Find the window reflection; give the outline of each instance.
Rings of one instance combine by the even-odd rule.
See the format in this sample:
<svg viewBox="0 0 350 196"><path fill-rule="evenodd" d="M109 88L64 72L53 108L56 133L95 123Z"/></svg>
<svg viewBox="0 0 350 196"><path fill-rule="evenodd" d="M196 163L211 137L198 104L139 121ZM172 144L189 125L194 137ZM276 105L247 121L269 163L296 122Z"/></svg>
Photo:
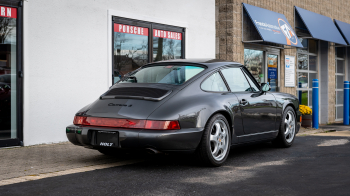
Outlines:
<svg viewBox="0 0 350 196"><path fill-rule="evenodd" d="M263 51L247 49L244 49L244 64L256 80L260 84L264 82L264 78L263 59Z"/></svg>
<svg viewBox="0 0 350 196"><path fill-rule="evenodd" d="M303 70L308 70L308 55L304 54L298 54L298 59L297 57L298 61L298 69Z"/></svg>
<svg viewBox="0 0 350 196"><path fill-rule="evenodd" d="M308 86L308 73L304 73L298 72L298 88L308 88L309 84Z"/></svg>
<svg viewBox="0 0 350 196"><path fill-rule="evenodd" d="M298 90L297 92L299 101L300 103L300 105L308 105L308 92L310 91L304 90Z"/></svg>
<svg viewBox="0 0 350 196"><path fill-rule="evenodd" d="M153 29L153 61L157 61L175 59L180 59L181 57L181 49L182 33L177 32L165 31L166 30Z"/></svg>
<svg viewBox="0 0 350 196"><path fill-rule="evenodd" d="M153 37L153 61L157 61L175 59L180 59L181 57L181 40L170 39L157 37Z"/></svg>
<svg viewBox="0 0 350 196"><path fill-rule="evenodd" d="M115 24L114 41L114 67L113 72L114 77L114 82L117 82L121 76L123 76L127 73L132 71L147 63L148 61L148 29L146 28L136 27L125 25L119 30L119 24ZM120 31L122 32L115 32Z"/></svg>

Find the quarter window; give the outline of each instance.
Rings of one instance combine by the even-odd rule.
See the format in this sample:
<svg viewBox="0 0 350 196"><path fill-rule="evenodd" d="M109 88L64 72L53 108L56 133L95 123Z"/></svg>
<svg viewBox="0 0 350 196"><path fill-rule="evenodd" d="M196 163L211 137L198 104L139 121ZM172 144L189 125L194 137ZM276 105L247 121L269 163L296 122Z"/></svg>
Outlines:
<svg viewBox="0 0 350 196"><path fill-rule="evenodd" d="M208 91L223 92L227 92L228 90L221 76L218 72L216 72L204 81L201 86L202 90Z"/></svg>
<svg viewBox="0 0 350 196"><path fill-rule="evenodd" d="M232 92L251 91L252 91L251 87L248 82L246 78L240 68L227 68L229 69L224 69L221 71L223 74Z"/></svg>

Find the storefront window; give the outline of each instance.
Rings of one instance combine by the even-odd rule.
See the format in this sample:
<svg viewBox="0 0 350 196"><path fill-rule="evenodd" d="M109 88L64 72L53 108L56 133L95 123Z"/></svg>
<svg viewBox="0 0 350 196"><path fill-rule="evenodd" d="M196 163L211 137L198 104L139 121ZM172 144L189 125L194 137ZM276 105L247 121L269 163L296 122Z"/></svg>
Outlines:
<svg viewBox="0 0 350 196"><path fill-rule="evenodd" d="M0 140L5 139L17 138L17 100L16 95L17 71L16 69L17 65L16 60L17 56L16 52L17 44L16 37L17 39L17 32L16 28L17 22L17 9L15 8L0 6L1 13L0 16Z"/></svg>
<svg viewBox="0 0 350 196"><path fill-rule="evenodd" d="M114 70L113 68L114 74L114 82L119 81L120 77L124 76L125 74L138 68L148 62L148 28L119 24L114 24Z"/></svg>
<svg viewBox="0 0 350 196"><path fill-rule="evenodd" d="M336 86L335 92L336 96L335 111L336 109L335 115L335 119L336 121L340 121L343 120L343 86L345 78L345 60L346 48L342 47L337 47L335 48L336 58L335 60L336 64L336 70L335 74Z"/></svg>
<svg viewBox="0 0 350 196"><path fill-rule="evenodd" d="M263 64L264 65L263 51L257 50L248 49L244 49L244 64L251 73L258 83L260 84L265 82L265 76L264 74L265 72Z"/></svg>
<svg viewBox="0 0 350 196"><path fill-rule="evenodd" d="M182 38L182 34L177 32L166 31L155 29L153 31L153 61L157 61L175 59L180 59L181 57L181 50L182 44L181 42Z"/></svg>
<svg viewBox="0 0 350 196"><path fill-rule="evenodd" d="M174 59L184 58L184 28L170 26L147 22L128 19L117 17L113 17L113 77L113 83L117 82L126 74L133 71L146 64L151 62Z"/></svg>
<svg viewBox="0 0 350 196"><path fill-rule="evenodd" d="M312 80L314 79L318 79L317 57L318 45L318 41L317 40L305 39L301 38L298 40L302 43L303 47L304 48L298 48L297 51L298 52L297 57L297 80L298 84L297 88L297 92L300 104L305 105L312 107Z"/></svg>

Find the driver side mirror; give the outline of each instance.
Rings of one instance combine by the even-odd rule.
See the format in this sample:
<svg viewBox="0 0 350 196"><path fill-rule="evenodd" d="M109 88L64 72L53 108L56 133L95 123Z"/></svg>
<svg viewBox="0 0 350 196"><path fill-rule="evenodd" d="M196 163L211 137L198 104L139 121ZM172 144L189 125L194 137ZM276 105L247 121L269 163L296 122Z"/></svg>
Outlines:
<svg viewBox="0 0 350 196"><path fill-rule="evenodd" d="M261 90L264 92L270 91L271 89L270 85L266 83L262 83L261 86Z"/></svg>

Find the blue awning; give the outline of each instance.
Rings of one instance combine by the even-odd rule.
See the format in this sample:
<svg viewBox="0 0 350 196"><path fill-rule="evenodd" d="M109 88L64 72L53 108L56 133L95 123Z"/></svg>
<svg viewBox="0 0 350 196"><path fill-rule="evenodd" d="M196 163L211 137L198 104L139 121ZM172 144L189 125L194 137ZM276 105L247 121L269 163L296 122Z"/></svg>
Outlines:
<svg viewBox="0 0 350 196"><path fill-rule="evenodd" d="M343 37L346 41L348 44L349 46L350 42L350 24L337 20L334 20L336 25L338 28Z"/></svg>
<svg viewBox="0 0 350 196"><path fill-rule="evenodd" d="M296 12L300 17L302 21L313 38L326 41L332 42L343 45L347 45L347 44L338 30L334 23L332 19L326 16L322 15L303 9L299 7L295 6ZM300 27L296 25L296 28Z"/></svg>
<svg viewBox="0 0 350 196"><path fill-rule="evenodd" d="M301 43L300 43L296 34L291 27L286 18L283 14L278 13L265 9L247 4L243 3L244 8L249 16L249 17L254 25L260 36L263 41L268 42L284 45L299 47L303 47Z"/></svg>

